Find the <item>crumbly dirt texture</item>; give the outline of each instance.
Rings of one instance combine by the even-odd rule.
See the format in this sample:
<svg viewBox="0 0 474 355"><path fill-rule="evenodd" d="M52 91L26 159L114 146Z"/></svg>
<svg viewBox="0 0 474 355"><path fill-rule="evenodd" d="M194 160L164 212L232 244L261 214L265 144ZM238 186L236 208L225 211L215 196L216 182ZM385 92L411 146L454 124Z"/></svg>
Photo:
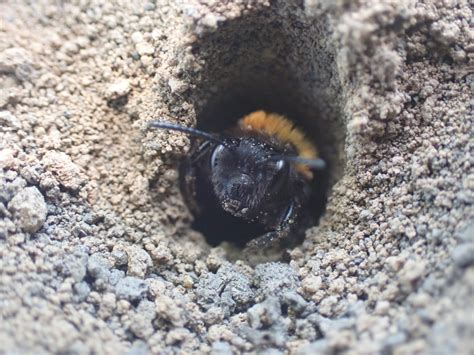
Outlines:
<svg viewBox="0 0 474 355"><path fill-rule="evenodd" d="M0 353L137 354L198 352L220 354L247 352L271 354L394 353L468 354L474 352L474 239L473 214L474 186L470 64L474 56L473 33L468 27L472 14L467 1L443 0L331 1L198 0L120 1L7 1L0 2ZM191 216L178 189L177 161L189 148L189 139L179 133L147 131L145 122L157 118L187 125L201 124L212 129L258 107L297 117L330 165L329 200L319 225L308 230L304 243L289 252L291 262L250 263L244 254L230 256L227 246L210 247L203 236L190 228Z"/></svg>

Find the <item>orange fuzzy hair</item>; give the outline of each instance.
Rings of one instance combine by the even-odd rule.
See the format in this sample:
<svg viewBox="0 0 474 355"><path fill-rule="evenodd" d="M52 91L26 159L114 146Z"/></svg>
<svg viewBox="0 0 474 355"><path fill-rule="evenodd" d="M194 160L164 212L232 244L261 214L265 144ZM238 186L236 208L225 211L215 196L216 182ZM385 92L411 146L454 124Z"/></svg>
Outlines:
<svg viewBox="0 0 474 355"><path fill-rule="evenodd" d="M238 123L240 129L244 131L252 131L265 134L270 137L273 137L283 144L291 144L297 152L299 157L307 159L314 159L318 157L318 152L312 143L308 141L302 131L295 127L293 123L283 116L277 114L261 111L256 111L240 119ZM297 164L295 169L304 176L308 180L312 179L313 174L307 165Z"/></svg>

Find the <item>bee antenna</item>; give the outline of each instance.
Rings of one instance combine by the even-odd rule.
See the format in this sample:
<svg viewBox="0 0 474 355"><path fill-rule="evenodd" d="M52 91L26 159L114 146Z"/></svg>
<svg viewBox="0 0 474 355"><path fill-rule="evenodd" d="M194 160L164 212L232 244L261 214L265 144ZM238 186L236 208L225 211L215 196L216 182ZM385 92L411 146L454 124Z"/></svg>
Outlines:
<svg viewBox="0 0 474 355"><path fill-rule="evenodd" d="M157 121L148 121L148 127L161 129L172 130L182 132L192 136L205 139L212 142L220 144L226 147L229 147L229 143L224 140L219 138L212 134L195 129L196 128L187 127L170 123Z"/></svg>
<svg viewBox="0 0 474 355"><path fill-rule="evenodd" d="M282 160L296 164L300 164L305 165L316 170L323 170L325 169L327 165L325 161L322 158L308 159L297 156L279 155L275 155L270 157L269 156L268 160Z"/></svg>

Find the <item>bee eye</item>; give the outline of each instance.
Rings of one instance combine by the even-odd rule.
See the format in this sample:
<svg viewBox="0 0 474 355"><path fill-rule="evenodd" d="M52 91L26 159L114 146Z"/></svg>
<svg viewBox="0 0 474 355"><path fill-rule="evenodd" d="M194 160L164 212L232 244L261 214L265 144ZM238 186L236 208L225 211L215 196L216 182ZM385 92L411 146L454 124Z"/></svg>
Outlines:
<svg viewBox="0 0 474 355"><path fill-rule="evenodd" d="M275 165L276 169L280 171L285 167L286 163L284 160L278 160Z"/></svg>
<svg viewBox="0 0 474 355"><path fill-rule="evenodd" d="M219 144L214 150L211 155L210 161L211 167L217 166L216 165L219 159L219 157L225 148L222 144Z"/></svg>

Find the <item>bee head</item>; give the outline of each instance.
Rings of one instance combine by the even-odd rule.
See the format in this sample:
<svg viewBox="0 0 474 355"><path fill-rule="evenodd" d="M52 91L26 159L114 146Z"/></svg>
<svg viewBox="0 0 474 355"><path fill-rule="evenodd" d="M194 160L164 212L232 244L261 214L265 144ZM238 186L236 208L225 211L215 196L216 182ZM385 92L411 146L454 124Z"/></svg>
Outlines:
<svg viewBox="0 0 474 355"><path fill-rule="evenodd" d="M219 203L224 210L235 216L250 219L264 209L264 204L281 194L289 194L289 180L296 177L295 164L302 164L317 169L323 169L326 163L321 159L304 159L297 156L283 154L270 144L256 137L248 136L229 137L225 138L191 128L154 121L149 124L150 127L180 131L213 143L213 147L210 156L210 178L215 195Z"/></svg>
<svg viewBox="0 0 474 355"><path fill-rule="evenodd" d="M239 217L252 217L262 210L262 204L269 200L283 188L290 175L290 165L286 161L269 159L274 153L273 148L255 138L247 137L232 138L230 148L223 145L217 145L213 151L210 158L213 190L222 208L233 215Z"/></svg>

